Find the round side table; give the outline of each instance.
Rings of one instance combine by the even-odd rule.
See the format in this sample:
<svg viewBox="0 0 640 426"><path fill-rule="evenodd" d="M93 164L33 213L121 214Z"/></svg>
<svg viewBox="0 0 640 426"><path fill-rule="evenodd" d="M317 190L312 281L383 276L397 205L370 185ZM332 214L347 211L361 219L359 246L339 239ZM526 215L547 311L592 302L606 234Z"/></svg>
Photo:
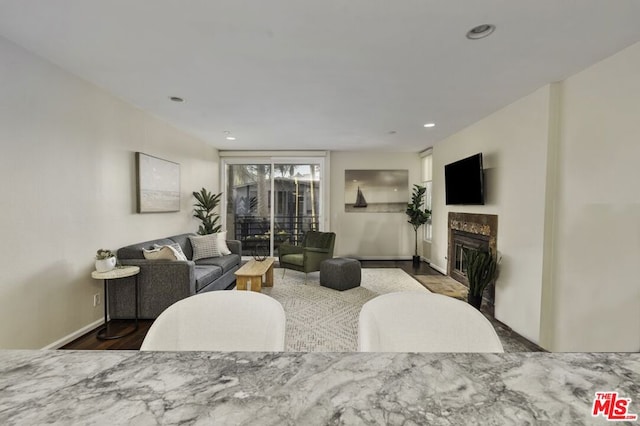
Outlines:
<svg viewBox="0 0 640 426"><path fill-rule="evenodd" d="M100 279L104 280L104 325L97 333L97 338L101 340L108 340L115 339L127 336L135 332L138 328L138 275L141 269L137 266L124 266L122 267L117 267L111 271L101 272L93 271L90 276L94 279ZM108 303L109 299L108 294L108 281L113 281L131 276L135 276L135 326L133 330L121 335L107 335L108 317Z"/></svg>

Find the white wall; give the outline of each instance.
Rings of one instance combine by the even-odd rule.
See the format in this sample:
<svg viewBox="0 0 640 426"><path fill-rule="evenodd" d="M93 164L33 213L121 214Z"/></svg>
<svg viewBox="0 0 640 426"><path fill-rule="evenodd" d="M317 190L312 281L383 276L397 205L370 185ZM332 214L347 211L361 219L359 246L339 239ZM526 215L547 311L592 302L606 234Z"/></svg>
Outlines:
<svg viewBox="0 0 640 426"><path fill-rule="evenodd" d="M413 184L420 184L421 163L419 155L414 153L366 152L352 152L332 151L330 157L330 221L331 231L336 232L335 255L368 259L387 259L410 258L414 252L414 233L405 213L373 213L345 212L345 169L383 169L387 170L402 169L409 170L409 185L412 192ZM419 230L419 247L422 236ZM406 201L409 202L410 194Z"/></svg>
<svg viewBox="0 0 640 426"><path fill-rule="evenodd" d="M638 162L640 155L640 79L640 47L638 43L563 81L544 87L434 146L434 197L432 261L438 268L446 268L447 211L490 213L499 215L498 248L503 256L502 271L496 290L496 317L522 335L552 351L640 351L640 282L637 265L640 258L640 170ZM443 165L480 151L485 154L487 205L472 207L444 206Z"/></svg>
<svg viewBox="0 0 640 426"><path fill-rule="evenodd" d="M433 149L433 238L431 250L431 261L437 269L447 271L447 220L449 211L498 215L497 247L502 256L501 274L496 286L495 317L528 339L538 343L539 337L542 279L542 260L544 240L544 228L546 161L547 154L549 87L546 86L435 145ZM444 165L479 152L483 153L485 173L485 192L486 198L484 206L446 206L444 191Z"/></svg>
<svg viewBox="0 0 640 426"><path fill-rule="evenodd" d="M640 351L640 341L640 180L640 43L638 43L564 81L562 91L560 139L561 143L558 158L558 197L555 230L555 260L550 312L554 319L546 330L551 349L559 351Z"/></svg>
<svg viewBox="0 0 640 426"><path fill-rule="evenodd" d="M115 249L126 244L198 229L197 221L191 218L192 191L203 187L218 191L218 166L216 149L181 132L5 40L0 37L0 141L2 152L0 159L0 208L3 242L0 246L0 348L38 348L43 347L101 318L104 306L92 307L92 294L102 292L102 283L91 279L94 252L99 248ZM137 150L179 163L181 167L181 211L177 213L153 214L136 214L134 154Z"/></svg>

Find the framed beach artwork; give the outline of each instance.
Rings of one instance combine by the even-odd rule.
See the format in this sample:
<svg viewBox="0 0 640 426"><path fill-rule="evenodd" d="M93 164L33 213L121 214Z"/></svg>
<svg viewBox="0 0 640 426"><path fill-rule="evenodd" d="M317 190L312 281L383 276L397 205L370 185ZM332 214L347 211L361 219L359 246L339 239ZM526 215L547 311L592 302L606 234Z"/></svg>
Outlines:
<svg viewBox="0 0 640 426"><path fill-rule="evenodd" d="M142 213L165 212L175 212L180 210L180 165L176 163L151 156L140 152L136 152L137 192L137 212Z"/></svg>
<svg viewBox="0 0 640 426"><path fill-rule="evenodd" d="M408 170L345 170L345 212L361 212L388 213L405 212L410 197L409 190Z"/></svg>

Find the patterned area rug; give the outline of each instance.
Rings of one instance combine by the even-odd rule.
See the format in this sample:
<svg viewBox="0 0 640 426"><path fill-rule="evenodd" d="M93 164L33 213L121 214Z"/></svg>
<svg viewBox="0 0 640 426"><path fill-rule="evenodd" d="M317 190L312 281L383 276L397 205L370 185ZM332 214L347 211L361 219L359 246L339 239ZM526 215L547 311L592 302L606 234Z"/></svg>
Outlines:
<svg viewBox="0 0 640 426"><path fill-rule="evenodd" d="M362 268L362 279L360 287L344 291L339 291L319 286L319 272L308 273L306 285L304 282L304 273L288 270L282 279L282 269L276 268L274 272L274 284L273 288L263 287L262 292L278 300L284 308L287 317L286 334L286 351L317 352L352 352L357 350L357 338L358 316L363 304L381 294L398 291L428 291L412 277L400 269L392 268Z"/></svg>

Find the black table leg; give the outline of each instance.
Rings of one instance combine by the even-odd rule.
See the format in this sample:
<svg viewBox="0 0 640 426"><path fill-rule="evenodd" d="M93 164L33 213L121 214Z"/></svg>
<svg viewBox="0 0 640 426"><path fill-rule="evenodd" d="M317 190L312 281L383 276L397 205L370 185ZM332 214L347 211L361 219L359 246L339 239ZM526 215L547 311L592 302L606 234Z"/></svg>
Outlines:
<svg viewBox="0 0 640 426"><path fill-rule="evenodd" d="M97 339L102 340L109 340L121 338L130 335L136 331L137 331L139 326L138 321L138 296L139 292L138 275L135 275L134 280L135 278L135 325L134 329L124 334L118 335L107 335L108 327L108 306L107 306L109 298L108 297L108 281L110 280L104 279L104 325L97 333Z"/></svg>
<svg viewBox="0 0 640 426"><path fill-rule="evenodd" d="M138 310L138 304L139 290L138 275L135 275L135 327L133 331L139 330L138 329L138 315L139 317Z"/></svg>

